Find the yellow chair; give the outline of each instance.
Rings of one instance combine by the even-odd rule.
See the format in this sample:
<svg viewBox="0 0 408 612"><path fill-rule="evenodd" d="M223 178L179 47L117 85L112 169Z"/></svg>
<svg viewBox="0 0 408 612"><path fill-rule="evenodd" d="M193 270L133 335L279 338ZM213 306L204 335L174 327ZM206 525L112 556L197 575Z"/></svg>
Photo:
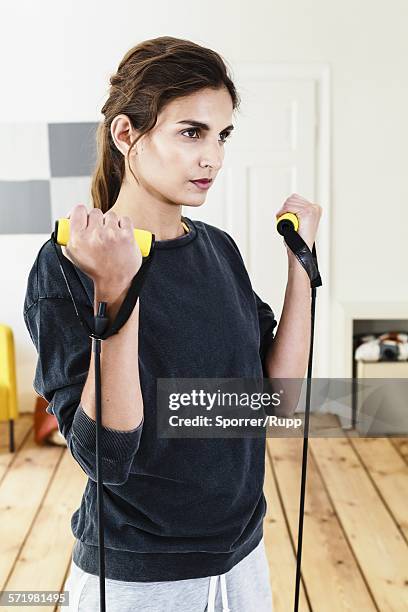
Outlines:
<svg viewBox="0 0 408 612"><path fill-rule="evenodd" d="M14 420L19 416L17 400L16 369L15 358L14 339L12 329L8 325L0 324L0 421L9 420L10 448L10 452L14 452L15 448L14 439Z"/></svg>

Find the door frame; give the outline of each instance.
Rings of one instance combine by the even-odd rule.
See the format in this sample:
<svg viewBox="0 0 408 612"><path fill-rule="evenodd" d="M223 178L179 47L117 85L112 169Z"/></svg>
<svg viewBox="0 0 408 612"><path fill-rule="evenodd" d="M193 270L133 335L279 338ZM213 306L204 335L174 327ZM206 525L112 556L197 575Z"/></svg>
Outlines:
<svg viewBox="0 0 408 612"><path fill-rule="evenodd" d="M241 78L253 78L269 80L289 80L314 79L316 86L316 101L315 129L316 139L316 165L315 186L316 200L324 209L319 223L317 257L322 280L322 287L316 290L316 311L314 349L314 370L311 375L321 378L329 378L332 370L332 360L330 352L331 340L331 321L333 320L331 286L332 261L330 251L331 186L331 118L330 114L331 104L331 69L329 64L317 62L303 63L244 62L240 61L234 64L236 70L229 64L232 80L236 71L237 82ZM226 210L226 216L229 220L233 214L233 210Z"/></svg>

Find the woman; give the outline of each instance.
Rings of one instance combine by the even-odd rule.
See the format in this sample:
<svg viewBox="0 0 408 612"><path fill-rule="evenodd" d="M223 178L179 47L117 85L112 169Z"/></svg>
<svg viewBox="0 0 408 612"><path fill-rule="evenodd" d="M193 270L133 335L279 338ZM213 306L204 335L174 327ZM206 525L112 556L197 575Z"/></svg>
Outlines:
<svg viewBox="0 0 408 612"><path fill-rule="evenodd" d="M156 426L158 379L304 377L310 338L309 279L288 249L289 273L284 307L276 338L274 332L277 322L270 307L255 294L238 248L229 234L214 226L181 216L181 206L200 207L223 164L224 146L232 131L232 115L240 100L220 55L190 41L164 36L138 44L126 54L111 81L109 97L102 109L104 119L98 130L98 164L92 180L92 211L79 204L71 210L71 234L64 255L76 266L83 286L76 285L75 297L95 315L97 302L106 300L108 316L114 319L142 260L133 238L133 227L149 230L156 236L155 256L134 311L119 333L103 341L101 353L105 546L106 602L109 612L129 610L195 612L218 610L269 612L272 608L270 580L263 539L265 437L217 438L162 438ZM50 239L40 250L29 276L23 316L39 355L34 384L36 391L50 402L47 411L55 415L72 454L89 477L80 505L70 521L76 539L67 587L70 592L70 610L99 610L99 598L96 499L94 361L90 339L79 323ZM312 247L321 211L319 207L294 194L276 214L291 210L299 215L303 239Z"/></svg>

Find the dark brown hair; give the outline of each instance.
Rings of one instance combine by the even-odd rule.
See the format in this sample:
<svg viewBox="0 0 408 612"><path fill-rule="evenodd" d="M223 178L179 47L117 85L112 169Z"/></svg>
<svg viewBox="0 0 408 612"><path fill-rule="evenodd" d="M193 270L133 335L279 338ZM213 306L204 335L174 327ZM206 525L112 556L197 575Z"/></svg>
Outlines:
<svg viewBox="0 0 408 612"><path fill-rule="evenodd" d="M131 149L140 138L155 126L159 112L171 101L208 87L216 89L226 87L231 96L233 109L238 108L241 100L229 75L225 61L217 52L190 41L167 36L163 36L141 42L129 50L122 59L115 74L110 77L109 96L102 109L105 119L98 126L96 135L97 153L97 161L96 168L92 176L91 194L94 207L106 212L112 207L118 195L125 172L125 159L114 143L110 130L113 119L119 114L126 114L134 128L140 131L140 135L132 142L127 157L130 171L137 180L130 166L128 156Z"/></svg>

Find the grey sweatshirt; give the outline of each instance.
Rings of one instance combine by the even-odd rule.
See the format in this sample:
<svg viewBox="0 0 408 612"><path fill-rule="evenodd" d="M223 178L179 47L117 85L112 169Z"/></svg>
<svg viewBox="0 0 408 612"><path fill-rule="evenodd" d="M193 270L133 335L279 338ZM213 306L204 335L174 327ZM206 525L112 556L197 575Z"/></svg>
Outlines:
<svg viewBox="0 0 408 612"><path fill-rule="evenodd" d="M272 309L255 294L237 245L228 233L207 223L182 217L190 232L178 238L156 242L154 258L140 295L139 334L139 371L144 407L144 417L139 427L131 431L121 431L103 427L101 451L104 487L105 553L106 578L128 581L163 581L196 578L225 573L253 550L262 539L266 502L263 492L265 460L265 436L236 438L176 439L158 437L156 429L157 378L261 378L267 376L264 361L267 348L273 340L277 323ZM98 574L98 535L96 493L95 421L84 412L80 401L90 364L92 341L78 319L50 239L40 248L29 274L24 305L24 320L38 354L33 384L35 391L49 402L47 413L54 414L71 454L89 477L79 506L72 516L71 527L76 540L73 552L73 561L87 573ZM78 282L71 263L72 270L69 280L75 299L93 319L94 282L77 267L82 284Z"/></svg>

